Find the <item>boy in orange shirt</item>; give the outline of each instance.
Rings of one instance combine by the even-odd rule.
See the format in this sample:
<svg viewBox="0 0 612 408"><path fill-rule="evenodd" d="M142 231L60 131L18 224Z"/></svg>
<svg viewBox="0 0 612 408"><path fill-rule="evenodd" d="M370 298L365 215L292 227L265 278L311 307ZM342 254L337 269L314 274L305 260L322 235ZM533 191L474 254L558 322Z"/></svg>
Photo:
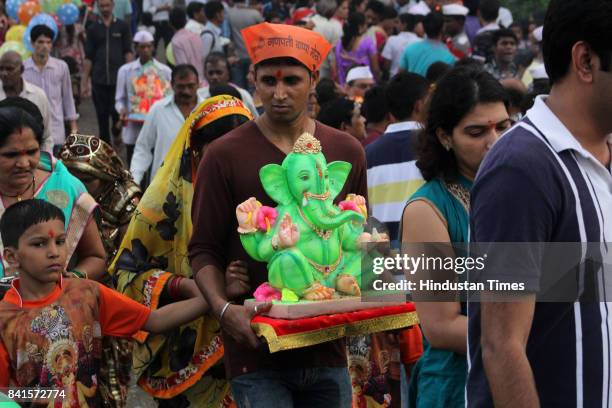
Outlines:
<svg viewBox="0 0 612 408"><path fill-rule="evenodd" d="M206 312L208 307L203 297L196 297L168 305L154 311L94 281L83 279L62 279L66 256L64 216L60 209L42 200L33 199L19 202L8 208L0 221L0 232L4 249L4 258L19 275L0 303L0 387L41 387L63 390L63 397L55 401L54 406L85 407L102 405L97 385L97 377L101 356L101 341L103 336L132 337L140 330L155 333L160 333L189 322Z"/></svg>

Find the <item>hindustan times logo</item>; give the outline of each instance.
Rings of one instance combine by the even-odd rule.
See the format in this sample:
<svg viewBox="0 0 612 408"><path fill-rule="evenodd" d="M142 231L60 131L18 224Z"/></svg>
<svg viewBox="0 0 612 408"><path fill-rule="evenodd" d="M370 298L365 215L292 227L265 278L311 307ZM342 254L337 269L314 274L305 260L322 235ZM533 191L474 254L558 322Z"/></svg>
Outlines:
<svg viewBox="0 0 612 408"><path fill-rule="evenodd" d="M382 274L385 270L392 271L401 271L414 275L417 271L422 270L452 271L460 275L468 271L482 271L485 267L486 254L478 257L456 257L426 256L424 253L419 256L410 256L406 254L398 254L393 257L377 257L373 259L373 267L372 272L377 275Z"/></svg>

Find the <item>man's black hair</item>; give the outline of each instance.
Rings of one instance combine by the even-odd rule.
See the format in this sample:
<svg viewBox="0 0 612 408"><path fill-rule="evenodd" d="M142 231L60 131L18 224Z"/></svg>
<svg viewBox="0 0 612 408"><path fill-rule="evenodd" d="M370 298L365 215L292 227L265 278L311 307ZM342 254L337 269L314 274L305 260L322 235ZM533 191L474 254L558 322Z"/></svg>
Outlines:
<svg viewBox="0 0 612 408"><path fill-rule="evenodd" d="M423 99L427 93L429 86L429 82L423 77L417 74L405 72L400 72L393 77L388 83L386 87L386 98L390 113L399 121L405 121L409 119L413 112L416 104L419 100Z"/></svg>
<svg viewBox="0 0 612 408"><path fill-rule="evenodd" d="M64 214L59 208L48 202L40 199L29 199L15 203L6 209L0 221L0 233L4 247L12 247L17 248L19 239L27 229L35 225L52 220L61 220L65 225L65 218Z"/></svg>
<svg viewBox="0 0 612 408"><path fill-rule="evenodd" d="M44 36L52 40L54 39L54 33L51 28L45 25L40 24L35 26L31 29L30 35L30 39L33 44L40 36Z"/></svg>
<svg viewBox="0 0 612 408"><path fill-rule="evenodd" d="M396 10L391 6L385 6L383 14L381 20L394 19L398 17L398 14Z"/></svg>
<svg viewBox="0 0 612 408"><path fill-rule="evenodd" d="M175 66L172 70L171 77L171 81L174 82L178 78L184 78L191 73L192 74L194 75L199 79L198 73L196 69L193 65L189 64L180 64Z"/></svg>
<svg viewBox="0 0 612 408"><path fill-rule="evenodd" d="M317 84L315 90L320 107L328 102L340 97L336 90L336 83L332 79L328 78L321 78Z"/></svg>
<svg viewBox="0 0 612 408"><path fill-rule="evenodd" d="M234 86L227 84L220 84L218 85L214 85L210 86L209 90L210 94L210 97L221 95L229 95L234 97L237 99L242 100L242 97L240 93Z"/></svg>
<svg viewBox="0 0 612 408"><path fill-rule="evenodd" d="M225 54L221 52L217 51L212 51L214 52L209 53L205 60L205 66L210 63L211 64L216 64L220 62L224 63L229 71L229 63Z"/></svg>
<svg viewBox="0 0 612 408"><path fill-rule="evenodd" d="M385 86L383 85L378 85L368 90L365 94L364 101L362 107L362 112L368 123L378 123L385 119L388 110L388 106L386 97Z"/></svg>
<svg viewBox="0 0 612 408"><path fill-rule="evenodd" d="M169 20L170 24L175 30L179 30L185 27L187 21L187 17L184 9L179 7L173 7L169 14Z"/></svg>
<svg viewBox="0 0 612 408"><path fill-rule="evenodd" d="M217 1L210 1L205 4L205 14L207 19L210 20L214 19L216 15L224 10L224 8L221 2Z"/></svg>
<svg viewBox="0 0 612 408"><path fill-rule="evenodd" d="M600 59L604 71L610 71L612 60L612 45L609 40L612 36L612 2L605 0L552 0L547 11L544 25L542 50L545 65L551 85L561 80L568 73L572 58L572 48L578 42L582 41L588 44L592 50Z"/></svg>
<svg viewBox="0 0 612 408"><path fill-rule="evenodd" d="M499 11L501 5L499 0L481 0L478 8L482 19L487 22L492 22L498 19Z"/></svg>
<svg viewBox="0 0 612 408"><path fill-rule="evenodd" d="M437 61L429 66L426 73L426 78L430 83L434 83L449 71L453 68L448 64L441 61Z"/></svg>
<svg viewBox="0 0 612 408"><path fill-rule="evenodd" d="M400 21L406 28L406 30L412 32L415 28L419 21L421 21L416 15L405 13L401 14L400 13L399 19L400 17Z"/></svg>
<svg viewBox="0 0 612 408"><path fill-rule="evenodd" d="M385 4L378 0L369 0L366 7L366 10L371 10L378 16L382 19L385 12Z"/></svg>
<svg viewBox="0 0 612 408"><path fill-rule="evenodd" d="M494 47L496 47L498 42L503 38L513 38L517 46L519 41L515 33L510 29L503 28L501 29L495 30L492 34L492 42Z"/></svg>
<svg viewBox="0 0 612 408"><path fill-rule="evenodd" d="M198 1L193 1L186 7L186 12L189 18L194 19L196 14L200 12L205 9L205 4L202 3Z"/></svg>
<svg viewBox="0 0 612 408"><path fill-rule="evenodd" d="M469 13L468 15L472 16L476 16L479 6L479 0L464 0L463 5L469 9Z"/></svg>
<svg viewBox="0 0 612 408"><path fill-rule="evenodd" d="M328 126L341 130L343 124L350 126L352 121L353 112L355 108L355 102L345 97L341 97L328 102L322 106L317 118L318 121Z"/></svg>
<svg viewBox="0 0 612 408"><path fill-rule="evenodd" d="M439 37L439 36L442 31L444 24L444 18L442 14L438 12L430 12L425 18L423 22L424 29L427 36L431 39Z"/></svg>
<svg viewBox="0 0 612 408"><path fill-rule="evenodd" d="M140 19L141 23L145 26L153 26L153 17L152 13L147 12L143 12L140 17ZM193 2L196 3L198 2Z"/></svg>

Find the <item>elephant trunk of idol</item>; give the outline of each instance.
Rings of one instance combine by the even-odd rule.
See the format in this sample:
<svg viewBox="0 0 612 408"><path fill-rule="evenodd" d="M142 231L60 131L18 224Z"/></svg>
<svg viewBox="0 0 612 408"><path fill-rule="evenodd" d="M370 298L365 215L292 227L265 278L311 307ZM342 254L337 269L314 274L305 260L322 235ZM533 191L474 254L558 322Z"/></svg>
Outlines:
<svg viewBox="0 0 612 408"><path fill-rule="evenodd" d="M340 211L332 205L331 201L313 200L311 198L306 206L302 207L304 214L312 224L323 230L333 230L350 221L357 222L364 222L364 217L360 214L353 211Z"/></svg>

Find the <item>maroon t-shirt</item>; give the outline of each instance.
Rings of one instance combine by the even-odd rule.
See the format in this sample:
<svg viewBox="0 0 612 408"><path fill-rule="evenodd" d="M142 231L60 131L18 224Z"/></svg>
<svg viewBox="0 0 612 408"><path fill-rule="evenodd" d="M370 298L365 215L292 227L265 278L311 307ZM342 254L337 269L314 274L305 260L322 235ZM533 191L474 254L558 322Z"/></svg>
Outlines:
<svg viewBox="0 0 612 408"><path fill-rule="evenodd" d="M254 196L264 205L273 207L277 205L265 192L259 178L259 171L264 165L272 163L281 164L286 155L264 136L252 120L210 144L198 169L192 207L193 232L189 248L189 255L194 273L209 265L213 265L223 271L229 262L236 260L247 261L251 287L253 290L267 280L266 264L252 260L242 247L237 230L236 206ZM229 335L224 335L226 370L230 378L243 374L263 369L274 369L312 367L346 367L346 354L344 341L327 342L316 346L271 354L261 350L252 350L235 342ZM316 122L315 137L320 140L323 152L328 162L340 160L350 162L353 166L348 179L336 201L343 200L349 192L367 196L366 160L363 148L356 139L345 133Z"/></svg>

